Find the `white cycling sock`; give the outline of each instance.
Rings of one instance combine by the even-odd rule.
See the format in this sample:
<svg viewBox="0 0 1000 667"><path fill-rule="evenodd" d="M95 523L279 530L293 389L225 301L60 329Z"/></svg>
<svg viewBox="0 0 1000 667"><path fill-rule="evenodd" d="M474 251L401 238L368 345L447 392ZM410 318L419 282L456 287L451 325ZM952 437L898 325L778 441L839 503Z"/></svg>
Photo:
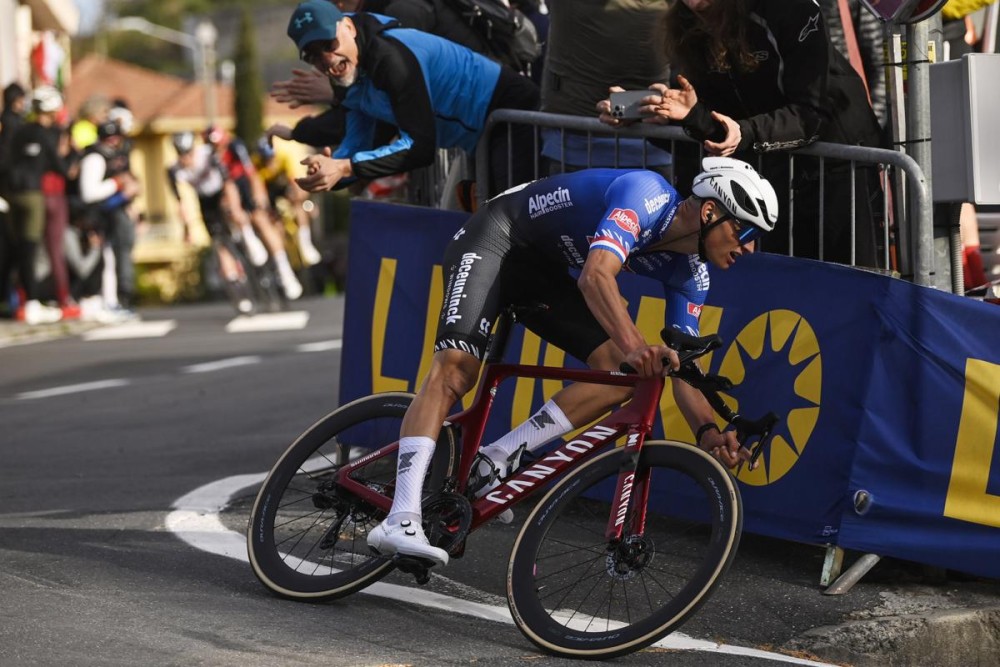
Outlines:
<svg viewBox="0 0 1000 667"><path fill-rule="evenodd" d="M422 487L436 443L432 438L423 436L402 437L399 442L396 486L392 506L386 521L391 525L396 525L405 518L419 523L421 515L421 505Z"/></svg>
<svg viewBox="0 0 1000 667"><path fill-rule="evenodd" d="M573 426L559 407L553 400L549 400L541 409L512 431L489 445L483 448L484 453L498 463L496 454L501 454L504 460L524 444L528 452L535 451L546 444L572 430Z"/></svg>
<svg viewBox="0 0 1000 667"><path fill-rule="evenodd" d="M314 246L311 235L311 228L307 225L301 225L297 231L297 237L301 255L304 263L311 266L320 262L322 258L320 253Z"/></svg>
<svg viewBox="0 0 1000 667"><path fill-rule="evenodd" d="M283 249L274 254L274 261L279 271L293 273L287 254Z"/></svg>

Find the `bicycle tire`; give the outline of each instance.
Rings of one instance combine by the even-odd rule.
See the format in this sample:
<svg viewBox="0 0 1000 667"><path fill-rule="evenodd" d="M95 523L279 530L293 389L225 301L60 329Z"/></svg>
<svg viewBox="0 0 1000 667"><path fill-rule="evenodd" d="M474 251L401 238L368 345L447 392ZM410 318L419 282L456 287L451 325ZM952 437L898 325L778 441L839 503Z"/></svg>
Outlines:
<svg viewBox="0 0 1000 667"><path fill-rule="evenodd" d="M654 441L643 444L636 472L651 470L648 510L641 534L627 541L624 550L609 550L605 534L621 460L621 449L604 452L561 479L532 510L515 541L508 566L507 587L508 603L515 623L530 641L546 652L567 657L591 659L610 659L644 648L676 629L706 601L735 557L742 528L742 509L739 491L731 475L717 460L696 447L676 442ZM632 512L626 515L626 532L631 532ZM677 498L686 499L683 515ZM576 558L582 561L568 567L565 562ZM668 499L661 490L672 490ZM708 529L697 519L708 520Z"/></svg>
<svg viewBox="0 0 1000 667"><path fill-rule="evenodd" d="M279 312L285 309L287 300L281 287L276 270L273 265L273 260L269 259L266 263L260 266L254 266L251 262L247 262L249 282L254 296L254 300L261 311Z"/></svg>
<svg viewBox="0 0 1000 667"><path fill-rule="evenodd" d="M383 393L358 399L326 415L299 437L277 461L257 494L248 524L247 541L249 559L255 575L271 592L289 599L323 601L350 595L387 575L394 568L392 560L372 554L366 544L367 531L384 518L384 512L348 496L338 494L339 487L330 480L340 464L398 439L400 422L414 396L407 393ZM451 430L445 429L433 456L424 490L437 491L453 472L456 450ZM351 474L357 478L391 496L397 458L394 454L373 459ZM346 505L323 507L346 498Z"/></svg>
<svg viewBox="0 0 1000 667"><path fill-rule="evenodd" d="M256 300L250 285L250 276L248 272L249 262L238 249L231 239L221 240L213 239L212 248L214 268L222 285L222 290L237 315L248 315L256 310ZM238 274L236 280L230 280L223 274L220 256L221 248L225 248L231 256ZM243 304L250 304L248 308Z"/></svg>

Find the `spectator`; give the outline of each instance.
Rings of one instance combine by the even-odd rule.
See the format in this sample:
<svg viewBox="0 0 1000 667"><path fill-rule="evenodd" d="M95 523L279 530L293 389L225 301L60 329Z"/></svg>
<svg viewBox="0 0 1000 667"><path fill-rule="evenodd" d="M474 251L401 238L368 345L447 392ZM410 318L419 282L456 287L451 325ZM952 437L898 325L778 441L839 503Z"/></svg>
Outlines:
<svg viewBox="0 0 1000 667"><path fill-rule="evenodd" d="M298 6L289 21L288 33L299 49L301 57L345 90L342 104L347 110L346 135L335 153L306 157L307 175L297 181L304 189L315 192L342 186L357 178L368 179L410 171L433 163L437 147L474 151L489 112L497 108L537 109L538 90L530 80L463 47L433 35L402 27L394 20L362 12L346 16L333 5L322 0L310 0ZM507 174L507 128L497 128L490 141L492 184L497 189L528 180L534 175L532 150L515 150L514 172ZM386 145L376 145L374 134L378 120L398 128L398 137ZM530 128L514 128L514 145L532 145Z"/></svg>
<svg viewBox="0 0 1000 667"><path fill-rule="evenodd" d="M942 24L942 36L945 42L944 60L957 59L966 54L980 50L979 46L982 36L977 30L973 15L980 10L992 4L998 0L949 0L941 10Z"/></svg>
<svg viewBox="0 0 1000 667"><path fill-rule="evenodd" d="M3 109L0 113L0 195L4 192L5 180L11 166L9 151L10 143L15 132L24 122L27 101L25 89L15 82L8 85L3 92Z"/></svg>
<svg viewBox="0 0 1000 667"><path fill-rule="evenodd" d="M8 181L10 194L12 235L15 241L14 252L0 266L0 275L9 276L12 263L16 263L20 286L25 298L17 312L17 318L31 324L59 321L62 311L42 304L39 300L35 270L35 259L38 246L41 242L46 223L46 197L43 191L43 181L47 172L54 172L65 178L67 166L59 153L58 134L54 131L55 117L62 107L62 98L57 90L47 85L35 90L32 96L34 119L17 128L10 144L10 160L17 168L11 170Z"/></svg>
<svg viewBox="0 0 1000 667"><path fill-rule="evenodd" d="M135 224L128 212L128 205L139 192L139 184L128 170L129 157L124 149L126 142L120 125L113 120L107 120L98 126L98 141L86 150L80 164L79 190L82 201L91 206L98 220L110 253L105 252L104 296L107 308L130 316L133 305L135 282L132 254L135 238Z"/></svg>
<svg viewBox="0 0 1000 667"><path fill-rule="evenodd" d="M669 90L665 83L652 86L662 97L652 94L643 110L653 115L645 121L657 123L680 122L710 155L735 156L755 163L760 153L764 175L777 186L780 201L788 202L789 161L783 151L821 141L876 147L881 145L881 132L859 76L829 42L818 6L810 0L683 0L672 5L664 20L664 45L676 72L679 88ZM799 157L795 162L794 210L767 239L766 250L850 264L854 249L856 265L877 267L876 230L880 223L882 194L875 167L858 166L855 176L855 247L851 246L852 203L850 162L825 160L824 199L820 202L819 161ZM604 122L617 126L621 122L611 117L607 99L599 105ZM698 167L693 160L674 164L679 171ZM823 212L822 254L820 250L819 213ZM794 238L790 238L789 218L794 216Z"/></svg>
<svg viewBox="0 0 1000 667"><path fill-rule="evenodd" d="M976 12L991 4L997 0L949 0L942 9L942 36L945 41L944 60L957 59L964 55L977 51L982 35L978 34L972 16ZM975 206L968 201L957 205L961 240L963 247L963 272L964 286L967 291L980 287L990 282L985 270L981 252L979 228ZM934 207L944 211L935 211L938 216L951 216L956 215L950 204L939 204Z"/></svg>
<svg viewBox="0 0 1000 667"><path fill-rule="evenodd" d="M108 114L111 108L111 104L103 95L92 95L83 102L78 112L78 118L71 126L70 132L74 149L81 152L98 142L98 127L108 119Z"/></svg>
<svg viewBox="0 0 1000 667"><path fill-rule="evenodd" d="M669 77L668 61L656 38L656 27L667 10L668 0L551 0L548 4L550 21L545 64L542 77L541 108L544 112L592 117L595 104L606 97L611 86L617 84L627 89L644 89L652 81L666 81ZM565 133L566 170L571 171L588 166L617 166L628 167L648 166L667 176L671 159L667 151L644 145L644 140L632 138L619 139L617 146L614 138L598 137ZM544 128L541 133L543 141L542 154L546 159L546 173L553 174L563 171L563 134L559 129ZM607 45L609 37L622 47L609 49Z"/></svg>
<svg viewBox="0 0 1000 667"><path fill-rule="evenodd" d="M0 267L11 267L16 250L12 227L9 217L9 187L7 179L11 164L9 152L10 142L16 129L22 125L24 120L26 92L17 82L8 85L3 92L3 109L0 113ZM10 273L9 268L0 272L0 313L9 317Z"/></svg>
<svg viewBox="0 0 1000 667"><path fill-rule="evenodd" d="M70 297L78 305L80 318L86 321L97 321L107 323L121 321L121 317L104 308L104 303L101 295L102 275L102 256L103 240L87 216L71 220L65 231L63 239L63 249L66 267L68 271ZM38 253L39 261L36 266L38 280L41 285L42 293L54 296L56 291L52 273L53 265L44 254Z"/></svg>
<svg viewBox="0 0 1000 667"><path fill-rule="evenodd" d="M865 82L871 104L881 127L885 129L888 123L888 106L884 60L885 41L881 22L872 12L867 10L860 0L820 0L830 40L841 55L848 59ZM842 15L841 1L849 11L846 16ZM857 64L850 53L857 48Z"/></svg>
<svg viewBox="0 0 1000 667"><path fill-rule="evenodd" d="M70 213L67 192L67 181L77 177L79 169L78 155L72 151L68 127L58 125L54 122L48 129L53 135L58 148L58 154L62 159L64 170L49 169L42 174L41 187L44 199L45 211L44 242L49 262L55 299L62 312L63 319L77 319L81 310L70 294L70 279L64 252L65 238L68 229ZM45 104L56 109L55 114L61 114L63 110L61 95L54 88L44 87L35 90L35 96L47 88Z"/></svg>

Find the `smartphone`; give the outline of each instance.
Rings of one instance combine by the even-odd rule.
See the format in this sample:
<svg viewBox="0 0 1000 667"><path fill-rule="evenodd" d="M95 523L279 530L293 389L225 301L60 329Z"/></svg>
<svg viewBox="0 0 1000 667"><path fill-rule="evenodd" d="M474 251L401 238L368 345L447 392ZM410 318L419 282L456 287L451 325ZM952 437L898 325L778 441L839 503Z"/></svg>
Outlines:
<svg viewBox="0 0 1000 667"><path fill-rule="evenodd" d="M636 90L620 92L612 92L610 95L611 115L617 119L639 119L649 114L641 114L639 111L642 99L656 94L655 91L648 90Z"/></svg>

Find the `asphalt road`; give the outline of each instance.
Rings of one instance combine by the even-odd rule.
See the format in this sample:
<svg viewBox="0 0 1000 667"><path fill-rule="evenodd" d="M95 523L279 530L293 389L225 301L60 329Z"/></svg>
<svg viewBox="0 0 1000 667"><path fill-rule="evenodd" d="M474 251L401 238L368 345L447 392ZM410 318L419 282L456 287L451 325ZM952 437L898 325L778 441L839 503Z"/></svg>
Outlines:
<svg viewBox="0 0 1000 667"><path fill-rule="evenodd" d="M255 486L286 445L311 423L337 405L342 305L340 299L316 299L295 305L303 315L285 314L281 330L227 333L232 317L225 304L144 311L142 327L116 332L104 329L44 342L0 348L0 648L0 665L390 665L555 665L571 663L540 654L504 616L503 580L508 552L518 525L487 527L475 535L466 556L435 575L426 588L397 573L370 591L334 603L313 605L277 600L256 581L246 561L242 535ZM615 661L623 665L775 665L809 661L776 651L811 628L836 624L880 605L893 581L877 575L842 598L821 596L818 584L823 550L746 535L733 568L708 604L665 644Z"/></svg>

